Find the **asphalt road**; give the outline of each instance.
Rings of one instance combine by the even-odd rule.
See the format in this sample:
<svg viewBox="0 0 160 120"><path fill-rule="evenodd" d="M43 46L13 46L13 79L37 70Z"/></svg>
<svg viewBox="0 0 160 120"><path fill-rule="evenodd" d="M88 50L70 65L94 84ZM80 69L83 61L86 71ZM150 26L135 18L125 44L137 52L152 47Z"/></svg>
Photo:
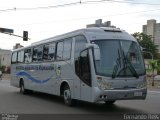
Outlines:
<svg viewBox="0 0 160 120"><path fill-rule="evenodd" d="M77 106L71 107L67 107L69 106L64 105L63 100L61 97L54 96L45 94L37 93L27 95L23 95L19 93L19 89L12 86L10 86L10 81L8 80L4 80L0 81L0 114L33 114L44 114L63 114L68 115L66 114L87 115L94 114L94 115L98 114L109 115L113 117L115 116L113 115L120 115L124 120L124 115L129 114L149 114L158 115L158 118L155 118L159 120L160 118L160 90L148 90L148 94L146 100L132 100L118 101L112 106L107 106L101 103L91 104L92 103L80 102Z"/></svg>

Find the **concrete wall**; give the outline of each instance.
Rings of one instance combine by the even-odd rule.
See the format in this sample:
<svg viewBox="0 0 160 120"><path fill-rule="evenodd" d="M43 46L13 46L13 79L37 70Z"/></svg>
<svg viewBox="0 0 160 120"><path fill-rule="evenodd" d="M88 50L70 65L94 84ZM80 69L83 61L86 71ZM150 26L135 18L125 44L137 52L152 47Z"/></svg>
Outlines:
<svg viewBox="0 0 160 120"><path fill-rule="evenodd" d="M158 46L159 52L160 54L160 23L156 23L156 20L152 19L151 20L147 20L147 25L143 25L143 33L148 34L146 35L151 35L152 37L152 39L156 46L157 44Z"/></svg>
<svg viewBox="0 0 160 120"><path fill-rule="evenodd" d="M0 64L2 65L6 65L4 66L9 67L11 64L11 53L13 53L9 50L6 50L0 49Z"/></svg>

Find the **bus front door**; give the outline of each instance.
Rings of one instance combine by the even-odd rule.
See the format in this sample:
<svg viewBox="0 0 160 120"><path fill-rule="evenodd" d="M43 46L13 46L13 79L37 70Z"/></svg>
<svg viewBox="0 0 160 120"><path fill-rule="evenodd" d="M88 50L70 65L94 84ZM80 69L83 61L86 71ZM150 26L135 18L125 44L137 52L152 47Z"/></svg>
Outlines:
<svg viewBox="0 0 160 120"><path fill-rule="evenodd" d="M87 49L83 51L80 53L79 67L80 68L79 72L80 70L80 76L81 82L80 86L81 90L81 99L87 101L91 100L92 94L91 95L92 90L91 85L92 87L91 80L91 73L90 64L89 53L89 49Z"/></svg>

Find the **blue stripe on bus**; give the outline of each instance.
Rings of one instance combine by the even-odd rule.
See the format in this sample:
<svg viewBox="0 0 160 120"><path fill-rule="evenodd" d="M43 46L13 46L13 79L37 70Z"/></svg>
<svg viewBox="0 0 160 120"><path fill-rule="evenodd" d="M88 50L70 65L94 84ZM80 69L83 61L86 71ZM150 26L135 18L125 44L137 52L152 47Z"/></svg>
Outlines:
<svg viewBox="0 0 160 120"><path fill-rule="evenodd" d="M15 75L20 76L24 76L28 78L30 80L36 83L38 83L42 84L47 82L53 78L51 77L44 80L39 80L33 77L29 74L26 72L22 71L20 72L19 72Z"/></svg>

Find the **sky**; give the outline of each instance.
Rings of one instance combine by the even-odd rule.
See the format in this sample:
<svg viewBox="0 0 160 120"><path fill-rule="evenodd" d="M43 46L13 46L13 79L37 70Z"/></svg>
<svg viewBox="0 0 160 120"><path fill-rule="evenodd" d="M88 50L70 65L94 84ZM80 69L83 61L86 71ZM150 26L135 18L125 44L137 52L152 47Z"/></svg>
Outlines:
<svg viewBox="0 0 160 120"><path fill-rule="evenodd" d="M160 0L0 0L0 28L5 28L14 29L14 34L22 36L24 31L28 31L28 33L30 40L24 42L23 39L18 37L12 36L6 34L0 33L0 49L5 49L12 50L14 45L17 43L19 43L24 46L27 46L34 42L35 42L51 37L86 27L87 24L91 24L95 23L95 20L100 19L104 22L111 21L111 24L126 31L131 34L135 32L142 32L142 25L146 24L148 19L156 19L158 24L160 21Z"/></svg>

